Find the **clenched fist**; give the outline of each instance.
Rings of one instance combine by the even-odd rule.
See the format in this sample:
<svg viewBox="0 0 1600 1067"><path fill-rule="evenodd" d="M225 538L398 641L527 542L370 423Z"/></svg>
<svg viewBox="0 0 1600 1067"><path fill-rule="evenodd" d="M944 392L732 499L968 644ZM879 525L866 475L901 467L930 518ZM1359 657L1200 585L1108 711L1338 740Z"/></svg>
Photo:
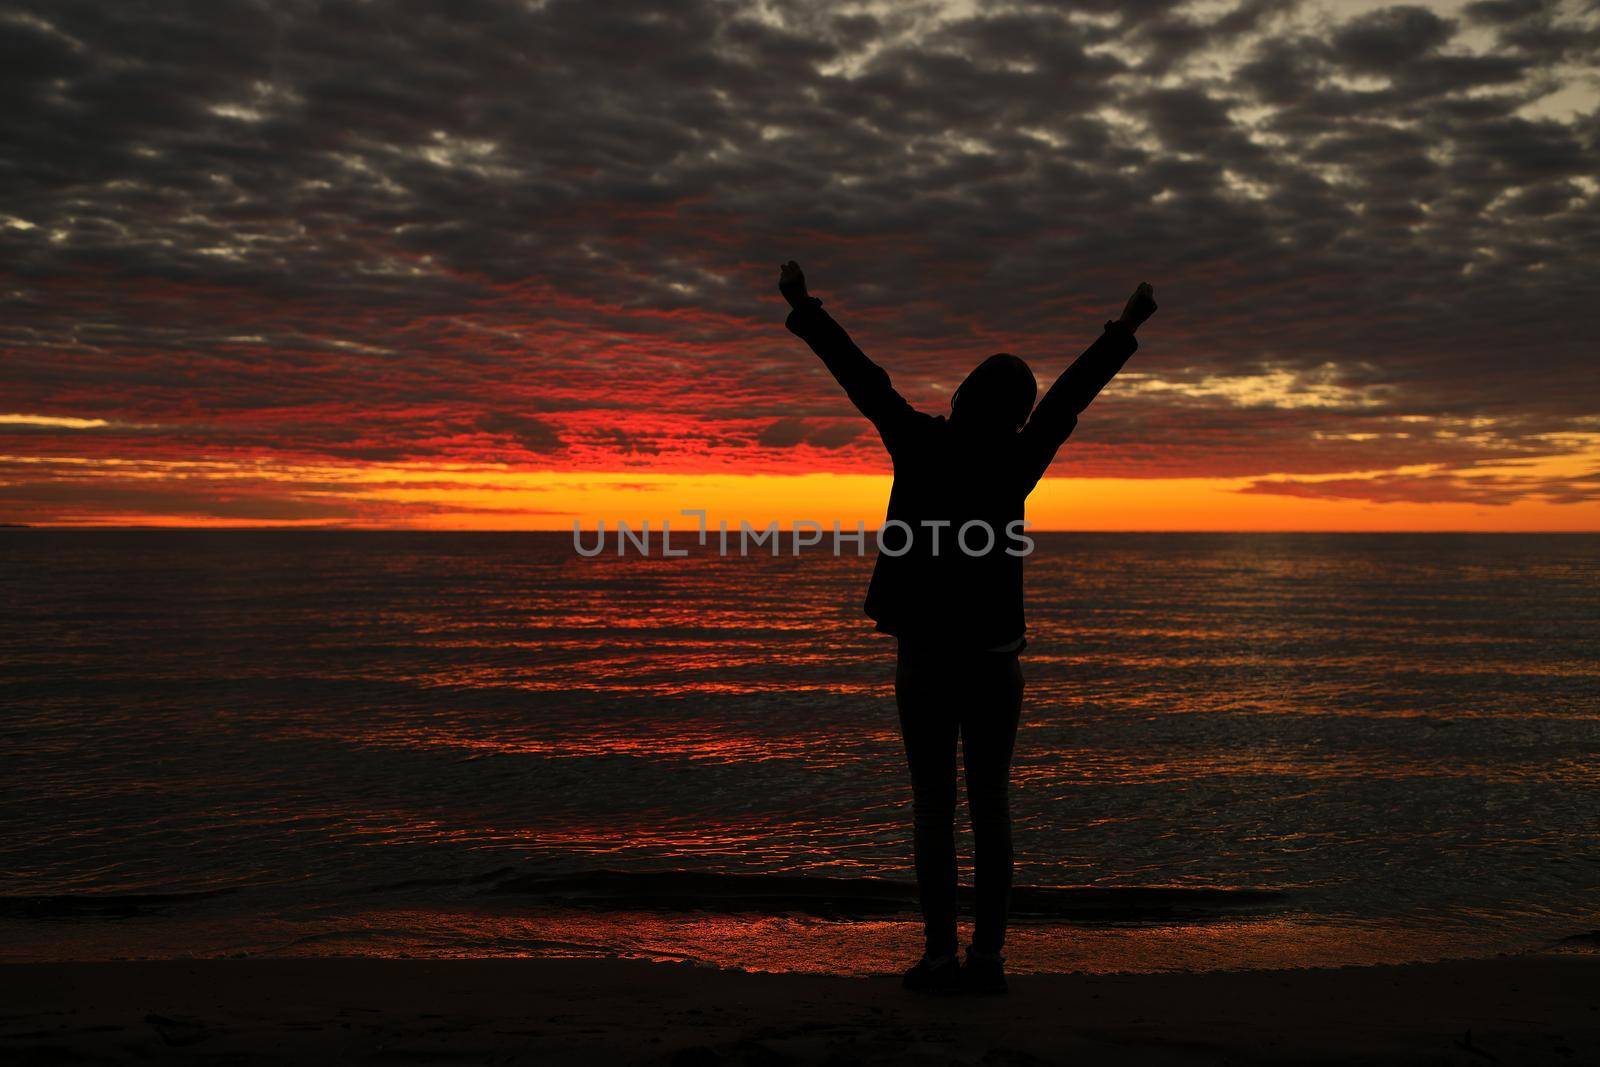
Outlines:
<svg viewBox="0 0 1600 1067"><path fill-rule="evenodd" d="M1153 297L1153 287L1147 282L1141 282L1128 300L1119 320L1132 332L1158 309Z"/></svg>
<svg viewBox="0 0 1600 1067"><path fill-rule="evenodd" d="M805 278L800 266L796 261L791 260L781 264L778 285L779 290L792 307L797 307L808 295Z"/></svg>

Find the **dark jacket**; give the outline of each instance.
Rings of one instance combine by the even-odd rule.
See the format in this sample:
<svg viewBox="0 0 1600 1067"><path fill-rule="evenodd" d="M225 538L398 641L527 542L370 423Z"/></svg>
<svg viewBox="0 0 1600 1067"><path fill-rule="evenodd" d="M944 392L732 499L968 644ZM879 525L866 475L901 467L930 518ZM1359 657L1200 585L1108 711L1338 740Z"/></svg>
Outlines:
<svg viewBox="0 0 1600 1067"><path fill-rule="evenodd" d="M1077 417L1138 347L1132 332L1118 322L1108 322L1102 335L1056 380L1018 434L976 435L943 417L917 412L895 391L886 372L865 355L813 297L789 314L786 328L807 342L844 389L852 402L876 427L893 461L894 478L885 523L904 522L912 534L893 525L885 529L864 607L881 631L926 644L981 650L1017 641L1024 633L1022 551L1019 537L1025 500L1075 426ZM956 540L964 524L984 522L995 536L991 547L981 526L970 527L964 546ZM901 555L891 554L909 539L910 548Z"/></svg>

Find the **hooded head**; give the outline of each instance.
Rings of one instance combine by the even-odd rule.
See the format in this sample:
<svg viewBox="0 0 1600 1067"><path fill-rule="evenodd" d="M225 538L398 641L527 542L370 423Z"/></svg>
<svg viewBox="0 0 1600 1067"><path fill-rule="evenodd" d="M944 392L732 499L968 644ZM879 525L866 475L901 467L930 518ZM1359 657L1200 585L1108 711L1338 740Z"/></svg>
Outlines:
<svg viewBox="0 0 1600 1067"><path fill-rule="evenodd" d="M951 422L985 431L1016 432L1026 421L1035 403L1037 388L1033 373L1025 361L1008 353L999 353L986 358L968 375L951 399Z"/></svg>

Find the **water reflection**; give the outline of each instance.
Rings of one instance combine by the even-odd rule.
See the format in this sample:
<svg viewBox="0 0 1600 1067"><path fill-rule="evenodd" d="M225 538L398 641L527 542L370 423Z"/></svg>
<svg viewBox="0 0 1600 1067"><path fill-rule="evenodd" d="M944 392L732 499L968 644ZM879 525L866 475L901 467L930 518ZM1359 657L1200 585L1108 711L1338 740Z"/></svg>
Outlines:
<svg viewBox="0 0 1600 1067"><path fill-rule="evenodd" d="M615 868L906 877L906 791L886 647L857 615L868 561L845 558L576 559L562 536L30 531L7 540L9 612L0 618L4 739L12 762L0 800L0 850L11 898L238 889L200 917L180 907L112 928L55 927L63 945L214 944L303 951L365 939L374 951L493 953L543 943L714 960L718 938L750 938L773 967L834 968L828 924L792 916L490 915L439 888L404 907L350 901L367 887L420 878L455 887L503 867L541 874ZM1117 930L1027 928L1014 948L1021 967L1105 969L1152 961L1291 960L1345 962L1521 948L1596 925L1600 730L1600 539L1589 537L1045 536L1029 568L1028 698L1015 773L1020 882L1048 886L1248 886L1295 891L1299 913L1232 923ZM860 937L903 951L902 928L872 919ZM10 918L6 944L44 943L26 920Z"/></svg>

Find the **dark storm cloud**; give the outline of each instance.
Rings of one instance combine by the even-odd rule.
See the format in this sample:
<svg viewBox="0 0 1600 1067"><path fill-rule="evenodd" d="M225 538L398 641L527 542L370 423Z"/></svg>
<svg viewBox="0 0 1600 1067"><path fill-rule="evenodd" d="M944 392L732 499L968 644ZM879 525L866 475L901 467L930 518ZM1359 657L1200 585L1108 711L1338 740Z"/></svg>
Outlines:
<svg viewBox="0 0 1600 1067"><path fill-rule="evenodd" d="M546 422L536 417L508 412L487 413L476 422L477 428L491 434L509 437L530 452L540 453L557 452L565 445L558 432Z"/></svg>
<svg viewBox="0 0 1600 1067"><path fill-rule="evenodd" d="M1452 22L1423 7L1402 5L1385 8L1356 17L1336 30L1331 40L1333 55L1351 67L1372 71L1387 72L1423 57L1448 41L1455 33Z"/></svg>
<svg viewBox="0 0 1600 1067"><path fill-rule="evenodd" d="M1576 504L1600 502L1600 473L1588 479L1544 479L1531 477L1465 476L1451 473L1424 475L1382 475L1370 478L1326 479L1313 481L1296 479L1257 480L1240 491L1247 493L1290 496L1326 500L1355 500L1376 503L1411 502L1434 503L1459 503L1495 506L1507 506L1534 495L1558 503Z"/></svg>
<svg viewBox="0 0 1600 1067"><path fill-rule="evenodd" d="M348 486L307 484L286 488L280 483L233 479L221 484L205 481L176 481L162 485L113 477L36 479L0 485L0 513L42 516L53 522L136 522L155 514L168 521L266 524L302 523L319 525L392 524L397 517L395 507L348 497ZM412 518L432 514L494 516L571 515L567 512L527 507L525 503L500 507L477 504L438 504L408 501L402 514ZM418 489L421 483L408 483L407 488ZM381 487L381 483L367 483L366 488Z"/></svg>
<svg viewBox="0 0 1600 1067"><path fill-rule="evenodd" d="M1058 469L1090 474L1305 473L1489 460L1558 450L1600 426L1592 352L1600 327L1600 124L1592 72L1600 40L1595 13L1578 4L1488 0L1447 15L1417 4L1325 17L1303 3L1249 0L1219 12L1171 3L983 4L967 15L932 4L810 4L519 2L94 2L0 3L0 300L6 409L174 428L134 435L15 434L16 447L362 458L491 458L536 465L701 467L809 442L849 465L883 462L825 376L782 327L773 268L790 255L914 401L938 407L975 357L1006 348L1029 358L1044 381L1086 344L1136 281L1153 280L1163 306L1134 365L1172 388L1109 391ZM1336 398L1314 409L1261 388L1311 379Z"/></svg>
<svg viewBox="0 0 1600 1067"><path fill-rule="evenodd" d="M1554 0L1478 0L1465 6L1463 13L1470 19L1497 25L1513 24L1548 12L1556 7Z"/></svg>
<svg viewBox="0 0 1600 1067"><path fill-rule="evenodd" d="M350 502L336 498L314 499L259 486L232 490L180 485L155 487L128 482L120 483L74 481L0 486L0 506L20 514L48 515L60 521L121 515L136 517L151 513L200 520L256 521L266 523L314 521L336 521L350 515Z"/></svg>
<svg viewBox="0 0 1600 1067"><path fill-rule="evenodd" d="M851 422L835 423L818 426L797 418L782 418L772 422L757 435L757 443L763 447L785 449L807 444L824 449L838 449L856 440L862 433L862 428Z"/></svg>

